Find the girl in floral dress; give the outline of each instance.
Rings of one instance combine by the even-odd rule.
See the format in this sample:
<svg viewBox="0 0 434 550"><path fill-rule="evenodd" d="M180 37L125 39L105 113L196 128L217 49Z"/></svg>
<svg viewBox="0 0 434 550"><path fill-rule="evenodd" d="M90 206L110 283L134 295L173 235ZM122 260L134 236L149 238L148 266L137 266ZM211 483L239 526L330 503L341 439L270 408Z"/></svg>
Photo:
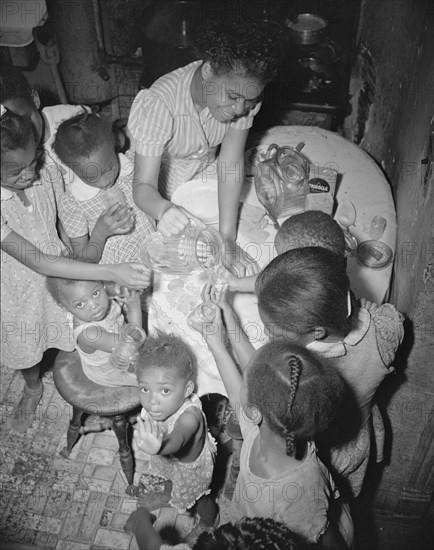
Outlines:
<svg viewBox="0 0 434 550"><path fill-rule="evenodd" d="M151 455L151 472L173 483L170 503L182 512L195 506L197 511L195 527L191 537L198 535L199 531L212 528L219 518L215 503L209 496L216 449L216 445L207 428L207 423L198 396L194 393L195 369L190 353L185 343L178 336L161 334L156 337L149 337L140 349L136 370L140 393L140 399L143 406L142 413L138 418L138 427L136 431L136 443L140 450Z"/></svg>
<svg viewBox="0 0 434 550"><path fill-rule="evenodd" d="M2 106L1 113L1 200L2 206L1 225L2 273L1 287L2 297L1 321L2 325L2 365L21 371L25 381L24 391L13 418L14 430L25 431L33 421L35 411L43 392L43 386L40 380L40 362L45 351L51 347L69 351L74 349L70 316L56 304L46 290L45 279L48 275L70 278L85 278L95 280L115 280L132 288L140 289L149 285L149 273L143 265L98 266L80 262L75 262L64 256L66 248L59 238L56 227L57 211L53 183L38 165L39 157L37 151L40 135L36 132L30 116L17 115Z"/></svg>

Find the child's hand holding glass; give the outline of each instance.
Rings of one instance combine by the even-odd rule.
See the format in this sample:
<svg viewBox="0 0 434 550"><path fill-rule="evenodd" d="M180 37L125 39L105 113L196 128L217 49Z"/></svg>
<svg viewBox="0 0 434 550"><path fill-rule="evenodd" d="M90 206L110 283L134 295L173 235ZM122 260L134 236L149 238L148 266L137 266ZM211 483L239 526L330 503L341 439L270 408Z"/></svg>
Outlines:
<svg viewBox="0 0 434 550"><path fill-rule="evenodd" d="M236 328L236 323L238 322L238 318L233 308L232 303L233 294L230 290L229 286L225 284L221 288L210 282L205 285L202 291L202 297L205 303L208 300L217 305L220 309L223 315L224 324L227 331L234 331Z"/></svg>
<svg viewBox="0 0 434 550"><path fill-rule="evenodd" d="M144 452L151 455L156 455L160 450L162 445L164 433L160 423L152 418L152 417L144 408L141 414L137 418L137 446Z"/></svg>
<svg viewBox="0 0 434 550"><path fill-rule="evenodd" d="M110 358L111 363L122 370L127 370L134 373L135 368L135 364L138 357L138 350L146 338L146 332L133 322L129 322L122 326L119 336L120 340L117 345L113 349Z"/></svg>
<svg viewBox="0 0 434 550"><path fill-rule="evenodd" d="M138 310L142 311L141 310L141 302L140 297L143 291L134 290L124 287L124 292L120 296L115 298L120 302L122 302L123 312L125 315L126 313L129 320L130 318L130 314Z"/></svg>
<svg viewBox="0 0 434 550"><path fill-rule="evenodd" d="M211 280L204 286L201 292L201 296L204 303L211 302L219 307L223 312L232 311L232 307L230 297L232 294L229 284L225 284L215 283Z"/></svg>
<svg viewBox="0 0 434 550"><path fill-rule="evenodd" d="M134 216L128 207L118 204L109 206L106 210L104 210L96 222L94 230L98 230L104 238L108 238L109 236L128 233L132 228L134 224Z"/></svg>
<svg viewBox="0 0 434 550"><path fill-rule="evenodd" d="M220 307L215 307L214 309L215 315L212 321L205 321L193 315L188 316L188 323L191 328L201 333L211 351L220 348L221 346L226 347L226 334L223 323ZM202 303L199 307L215 305L212 301Z"/></svg>
<svg viewBox="0 0 434 550"><path fill-rule="evenodd" d="M253 293L255 289L255 284L257 276L256 267L255 270L255 274L244 276L239 276L222 265L217 266L219 267L213 267L208 270L208 274L210 279L216 286L221 288L223 285L227 285L229 291L234 292L246 292Z"/></svg>

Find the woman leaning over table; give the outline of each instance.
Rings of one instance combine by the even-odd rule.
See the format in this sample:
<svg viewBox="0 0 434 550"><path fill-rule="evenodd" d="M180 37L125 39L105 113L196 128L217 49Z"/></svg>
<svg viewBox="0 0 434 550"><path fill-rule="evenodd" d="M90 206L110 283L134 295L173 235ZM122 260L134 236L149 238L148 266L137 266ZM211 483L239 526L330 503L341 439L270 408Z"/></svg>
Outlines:
<svg viewBox="0 0 434 550"><path fill-rule="evenodd" d="M206 23L197 34L195 43L198 60L161 77L149 89L141 90L133 102L128 123L128 129L135 155L134 199L140 208L158 221L158 230L165 236L180 232L188 222L187 212L171 203L170 199L176 187L189 180L208 175L218 179L219 227L226 246L226 261L228 267L236 265L235 250L237 211L244 175L244 150L248 132L261 105L262 93L267 82L274 78L277 66L277 41L258 23L233 19L224 23L216 21ZM239 259L237 268L242 263L246 260ZM218 145L221 149L216 157Z"/></svg>

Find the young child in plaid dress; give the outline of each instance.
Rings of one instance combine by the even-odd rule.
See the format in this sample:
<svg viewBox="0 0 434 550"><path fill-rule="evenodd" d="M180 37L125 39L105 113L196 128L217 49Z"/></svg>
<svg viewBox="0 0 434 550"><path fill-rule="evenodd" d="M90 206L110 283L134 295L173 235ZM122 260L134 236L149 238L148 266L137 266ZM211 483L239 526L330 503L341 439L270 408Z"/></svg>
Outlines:
<svg viewBox="0 0 434 550"><path fill-rule="evenodd" d="M59 200L59 214L64 228L70 239L75 257L83 258L96 263L119 263L127 261L137 261L140 256L140 247L143 240L147 235L155 231L154 221L135 205L132 194L133 164L125 155L116 153L114 132L111 123L98 115L84 112L63 122L58 128L53 145L53 149L62 162L70 168L75 177ZM120 191L120 200L107 207L104 198L113 190Z"/></svg>

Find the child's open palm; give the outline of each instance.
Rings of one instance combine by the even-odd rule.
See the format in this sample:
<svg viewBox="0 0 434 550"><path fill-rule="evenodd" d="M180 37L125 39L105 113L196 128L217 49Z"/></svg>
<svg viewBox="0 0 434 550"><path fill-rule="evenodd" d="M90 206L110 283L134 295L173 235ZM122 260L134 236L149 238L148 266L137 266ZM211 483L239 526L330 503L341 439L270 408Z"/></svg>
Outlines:
<svg viewBox="0 0 434 550"><path fill-rule="evenodd" d="M139 415L137 418L137 426L136 430L138 435L137 442L138 447L144 452L151 455L157 455L162 445L163 437L163 431L158 422L153 419L148 413L145 413L143 420Z"/></svg>
<svg viewBox="0 0 434 550"><path fill-rule="evenodd" d="M103 211L96 223L96 228L107 237L117 234L126 234L131 230L134 223L134 219L130 210L126 207L116 204Z"/></svg>

